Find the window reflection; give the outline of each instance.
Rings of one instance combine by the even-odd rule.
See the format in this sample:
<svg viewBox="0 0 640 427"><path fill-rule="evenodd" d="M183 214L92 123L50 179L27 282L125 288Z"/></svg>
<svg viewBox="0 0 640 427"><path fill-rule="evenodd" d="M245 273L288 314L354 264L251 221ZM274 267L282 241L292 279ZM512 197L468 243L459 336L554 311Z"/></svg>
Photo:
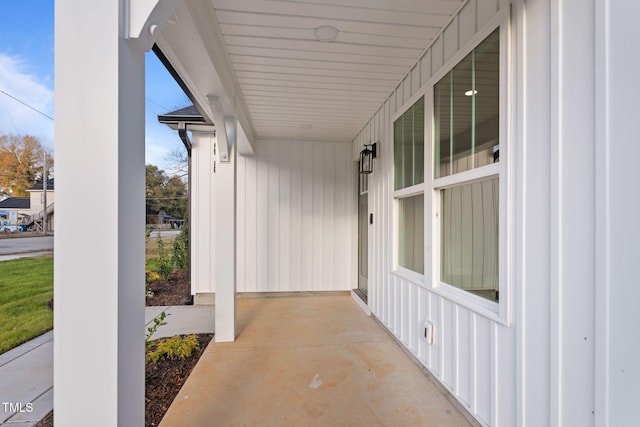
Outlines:
<svg viewBox="0 0 640 427"><path fill-rule="evenodd" d="M499 161L499 32L497 29L459 63L434 86L435 152L434 177L438 178L473 169Z"/></svg>

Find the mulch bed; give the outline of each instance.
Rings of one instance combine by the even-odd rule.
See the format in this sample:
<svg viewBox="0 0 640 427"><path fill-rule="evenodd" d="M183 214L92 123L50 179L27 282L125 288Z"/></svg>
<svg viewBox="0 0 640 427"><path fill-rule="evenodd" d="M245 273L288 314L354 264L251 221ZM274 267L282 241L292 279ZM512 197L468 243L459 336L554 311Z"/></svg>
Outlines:
<svg viewBox="0 0 640 427"><path fill-rule="evenodd" d="M213 336L212 334L196 334L200 349L185 359L163 360L153 364L146 364L145 375L145 426L157 426L183 385ZM169 281L160 280L149 283L148 288L155 294L146 298L146 306L162 306L183 305L189 293L188 282L188 271L182 270L176 270ZM35 427L53 427L53 412L50 412L45 418L38 423Z"/></svg>
<svg viewBox="0 0 640 427"><path fill-rule="evenodd" d="M35 427L52 427L53 425L53 411L51 411L39 422L37 423Z"/></svg>
<svg viewBox="0 0 640 427"><path fill-rule="evenodd" d="M185 299L189 297L189 270L174 270L171 279L167 281L161 280L151 281L147 287L154 295L146 297L146 306L164 306L185 305Z"/></svg>
<svg viewBox="0 0 640 427"><path fill-rule="evenodd" d="M154 364L148 363L145 370L145 423L146 427L158 425L204 351L214 334L196 334L199 345L199 350L194 352L189 358L183 360L179 359L170 359L162 360Z"/></svg>

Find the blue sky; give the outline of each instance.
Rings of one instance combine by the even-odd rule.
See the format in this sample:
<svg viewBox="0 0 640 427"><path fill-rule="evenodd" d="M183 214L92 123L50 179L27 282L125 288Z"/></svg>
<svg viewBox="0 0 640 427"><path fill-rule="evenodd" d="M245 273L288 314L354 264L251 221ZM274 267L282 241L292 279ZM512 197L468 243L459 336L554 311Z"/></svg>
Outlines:
<svg viewBox="0 0 640 427"><path fill-rule="evenodd" d="M35 135L47 147L54 148L54 121L23 105L3 92L14 97L47 115L54 118L54 0L0 0L3 18L0 28L0 92L0 134ZM151 51L146 56L146 104L145 111L146 133L146 162L168 170L167 156L169 152L183 147L175 131L157 122L157 115L189 105L189 100Z"/></svg>

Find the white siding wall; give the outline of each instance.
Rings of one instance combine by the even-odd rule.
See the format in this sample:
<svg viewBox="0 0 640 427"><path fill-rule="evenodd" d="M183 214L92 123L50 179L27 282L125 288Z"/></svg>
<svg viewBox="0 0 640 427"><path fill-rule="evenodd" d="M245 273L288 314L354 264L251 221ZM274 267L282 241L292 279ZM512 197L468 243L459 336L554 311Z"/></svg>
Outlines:
<svg viewBox="0 0 640 427"><path fill-rule="evenodd" d="M470 0L376 113L354 141L353 154L357 153L365 142L380 141L380 154L369 182L369 209L377 219L370 228L369 304L372 311L425 367L430 370L479 421L493 426L598 425L629 425L635 422L634 404L640 392L638 325L637 244L640 235L637 154L637 126L633 125L638 88L632 83L637 76L638 60L623 42L637 39L639 30L632 20L639 8L636 3L605 0L512 0L510 112L513 186L509 202L512 220L509 239L514 245L508 256L511 273L510 322L494 321L431 290L430 284L430 240L428 226L425 237L425 282L393 272L394 253L392 120L394 113L407 105L410 99L507 1ZM421 338L424 321L435 324L437 342L430 346Z"/></svg>
<svg viewBox="0 0 640 427"><path fill-rule="evenodd" d="M394 259L393 146L393 127L392 116L445 65L447 61L507 4L508 0L470 0L407 75L376 113L354 141L352 155L356 155L365 143L380 141L379 155L374 164L374 173L369 176L369 211L374 214L374 224L369 227L369 306L373 313L406 347L479 421L488 425L512 426L516 424L516 343L514 329L484 317L433 292L423 282L410 280L393 272ZM429 346L423 338L423 326L426 321L433 323L436 331L436 343ZM431 253L429 230L425 230L426 253ZM430 277L430 267L425 264L425 277Z"/></svg>
<svg viewBox="0 0 640 427"><path fill-rule="evenodd" d="M638 423L637 404L640 393L640 343L638 337L640 289L638 275L638 243L640 239L640 192L637 187L640 182L638 131L637 121L640 90L636 83L640 61L634 41L640 40L640 28L637 24L637 17L640 13L640 2L623 2L611 0L596 0L595 16L596 26L596 99L595 103L596 133L596 216L595 220L598 231L596 243L596 341L596 404L595 413L597 425L624 426Z"/></svg>
<svg viewBox="0 0 640 427"><path fill-rule="evenodd" d="M348 290L354 286L353 254L354 218L356 214L354 170L351 158L351 144L341 142L278 140L257 140L256 154L252 157L238 156L237 221L237 292L270 292Z"/></svg>

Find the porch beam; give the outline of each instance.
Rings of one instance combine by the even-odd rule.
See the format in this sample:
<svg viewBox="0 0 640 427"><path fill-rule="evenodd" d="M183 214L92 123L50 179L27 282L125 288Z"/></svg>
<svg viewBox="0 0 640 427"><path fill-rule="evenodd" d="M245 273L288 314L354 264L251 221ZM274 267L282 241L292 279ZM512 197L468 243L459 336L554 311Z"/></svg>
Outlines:
<svg viewBox="0 0 640 427"><path fill-rule="evenodd" d="M246 137L242 145L238 147L238 154L249 155L255 154L255 134L244 98L223 43L223 37L215 17L215 12L208 0L195 0L184 4L177 11L177 25L166 25L156 39L156 43L188 88L193 102L210 122L218 125L219 120L215 119L214 114L227 118L233 117L239 122ZM218 113L213 111L211 99L217 99L222 108ZM211 74L209 66L216 70Z"/></svg>
<svg viewBox="0 0 640 427"><path fill-rule="evenodd" d="M144 178L144 53L137 44L127 41L125 19L128 0L110 1L59 0L55 4L55 69L56 229L54 271L54 414L56 426L84 426L89 419L95 426L144 425Z"/></svg>
<svg viewBox="0 0 640 427"><path fill-rule="evenodd" d="M128 5L128 14L126 18L128 22L128 29L127 38L135 41L143 51L147 51L151 49L161 29L175 14L177 8L178 2L174 0L129 0Z"/></svg>

